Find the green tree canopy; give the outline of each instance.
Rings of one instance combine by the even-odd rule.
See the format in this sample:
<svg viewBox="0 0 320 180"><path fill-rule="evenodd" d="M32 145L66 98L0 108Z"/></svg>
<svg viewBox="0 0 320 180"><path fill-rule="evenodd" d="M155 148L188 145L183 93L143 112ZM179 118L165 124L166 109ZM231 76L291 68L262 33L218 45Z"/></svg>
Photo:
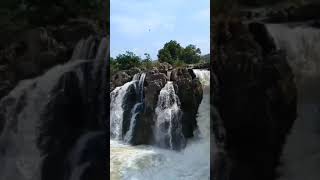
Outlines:
<svg viewBox="0 0 320 180"><path fill-rule="evenodd" d="M181 56L181 60L188 64L197 63L200 61L201 57L201 52L199 48L196 48L196 46L191 44L189 45L185 48L184 47L183 52Z"/></svg>
<svg viewBox="0 0 320 180"><path fill-rule="evenodd" d="M166 43L163 48L158 51L158 58L160 62L167 62L171 64L173 64L179 61L189 64L193 63L197 63L200 61L201 57L201 53L200 49L196 47L197 46L191 44L189 45L185 48L181 47L179 43L176 42L178 41L171 40L171 41Z"/></svg>
<svg viewBox="0 0 320 180"><path fill-rule="evenodd" d="M145 59L143 59L143 62L151 62L152 60L150 54L146 53L144 53L145 57Z"/></svg>
<svg viewBox="0 0 320 180"><path fill-rule="evenodd" d="M167 62L172 64L174 61L178 61L182 53L183 48L180 45L177 41L171 40L171 41L166 43L163 48L159 50L158 54L158 58L160 62Z"/></svg>
<svg viewBox="0 0 320 180"><path fill-rule="evenodd" d="M129 69L133 67L136 67L141 65L141 58L133 53L133 52L128 51L127 50L125 54L120 54L115 58L115 62L109 62L112 64L116 64L120 70L125 70Z"/></svg>

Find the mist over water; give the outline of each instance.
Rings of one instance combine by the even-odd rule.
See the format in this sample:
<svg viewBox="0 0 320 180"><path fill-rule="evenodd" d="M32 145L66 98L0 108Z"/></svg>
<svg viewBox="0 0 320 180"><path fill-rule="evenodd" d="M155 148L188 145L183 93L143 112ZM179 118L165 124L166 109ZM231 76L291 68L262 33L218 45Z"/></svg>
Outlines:
<svg viewBox="0 0 320 180"><path fill-rule="evenodd" d="M209 91L204 90L203 98L198 110L197 122L198 126L198 130L196 130L194 138L188 140L186 148L180 151L175 151L167 149L163 149L156 146L146 145L132 146L116 139L110 139L110 174L112 180L164 180L162 179L171 180L205 180L209 179L210 173L210 138L209 140L210 132L210 107L209 103L210 96ZM194 70L195 74L200 80L204 88L205 89L209 89L210 83L210 72L205 70ZM170 89L170 81L168 86L163 88Z"/></svg>

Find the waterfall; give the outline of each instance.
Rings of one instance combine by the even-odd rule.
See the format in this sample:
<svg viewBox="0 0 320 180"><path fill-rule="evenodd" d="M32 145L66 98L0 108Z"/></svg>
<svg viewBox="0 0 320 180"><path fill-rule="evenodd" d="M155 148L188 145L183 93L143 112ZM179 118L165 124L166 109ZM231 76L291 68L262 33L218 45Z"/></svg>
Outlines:
<svg viewBox="0 0 320 180"><path fill-rule="evenodd" d="M209 91L204 92L204 96L198 110L197 122L199 127L199 133L193 138L189 139L186 147L177 152L170 149L178 149L180 144L184 139L181 129L180 115L181 116L179 97L175 94L174 83L169 80L159 93L155 113L154 121L153 133L156 146L146 145L132 146L126 143L112 139L110 139L110 171L111 179L119 180L126 179L137 179L142 180L147 179L162 180L164 176L167 179L183 180L210 179L210 139L209 135L210 129L210 96ZM211 82L205 83L208 76L201 76L207 78L202 78L198 77L205 87ZM140 106L136 104L132 108L130 113ZM136 75L135 80L141 79L139 75ZM209 73L201 70L201 73Z"/></svg>
<svg viewBox="0 0 320 180"><path fill-rule="evenodd" d="M112 137L119 140L122 138L122 132L123 118L123 114L124 110L123 108L124 98L130 86L134 85L135 82L136 84L136 80L134 80L123 84L125 85L115 88L110 94L111 98L110 117L110 133L111 137Z"/></svg>
<svg viewBox="0 0 320 180"><path fill-rule="evenodd" d="M158 103L155 111L156 115L155 134L155 139L157 144L161 147L168 147L171 149L181 146L180 142L184 140L184 137L182 133L182 129L180 120L181 120L180 102L178 97L175 93L173 82L168 81L164 87L160 92L158 99Z"/></svg>
<svg viewBox="0 0 320 180"><path fill-rule="evenodd" d="M320 47L320 31L317 29L309 27L297 26L299 27L291 27L288 25L274 24L270 24L266 26L273 37L278 48L286 51L289 62L295 73L298 78L302 78L306 77L315 76L315 75L319 76L320 70L320 55L319 51Z"/></svg>
<svg viewBox="0 0 320 180"><path fill-rule="evenodd" d="M90 74L95 62L87 60L92 58L100 62L105 63L106 51L108 45L103 43L107 40L104 37L100 42L100 46L98 46L99 41L90 37L86 40L81 40L77 46L73 53L73 59L64 64L53 67L42 75L33 79L25 80L21 81L7 96L1 99L0 104L0 162L0 179L38 180L44 178L48 172L52 173L52 163L62 165L65 157L54 159L47 161L53 150L53 154L57 151L63 154L67 154L72 147L62 143L67 142L72 138L78 138L78 134L77 128L81 128L83 124L87 123L85 116L78 119L77 115L82 113L89 116L91 125L95 123L94 115L101 114L99 110L75 113L68 103L74 103L75 98L84 104L75 105L78 107L90 107L98 101L97 96L104 87L97 88L93 91L89 87L98 87L97 84L101 84L100 80L103 81L103 77L98 77L98 74ZM68 178L66 170L57 168L55 176ZM97 66L96 72L101 72L104 66ZM80 46L84 41L89 42L90 46ZM60 134L65 135L70 134L62 140ZM67 167L68 171L73 171L72 167ZM80 132L86 132L85 127ZM75 121L82 125L73 124ZM58 129L62 132L55 133ZM67 109L59 108L60 107L66 107ZM67 85L66 82L72 82ZM89 103L88 99L92 100ZM85 53L81 55L78 53ZM103 76L103 73L99 75Z"/></svg>
<svg viewBox="0 0 320 180"><path fill-rule="evenodd" d="M278 180L317 179L320 175L319 171L320 155L320 146L318 142L320 136L319 129L320 125L319 123L320 95L319 97L320 86L318 85L320 77L320 55L319 51L320 45L320 33L319 29L301 26L291 27L289 25L281 24L269 24L267 27L275 41L278 49L285 50L289 63L293 70L297 81L298 95L298 116L287 139L286 143L284 147L281 159L283 165L278 168L281 176Z"/></svg>
<svg viewBox="0 0 320 180"><path fill-rule="evenodd" d="M197 78L199 78L200 81L203 87L204 92L203 95L202 101L199 107L197 122L199 129L199 136L200 136L209 140L210 133L210 129L206 126L211 123L209 121L210 118L208 118L209 116L210 110L209 106L206 105L209 104L210 104L210 72L209 70L197 69L193 69L193 71L195 74Z"/></svg>
<svg viewBox="0 0 320 180"><path fill-rule="evenodd" d="M97 39L92 36L90 36L86 39L81 39L76 45L73 51L72 57L71 57L70 61L72 61L82 59L93 59L96 54L95 54L97 46L96 48L96 44L97 45L96 41Z"/></svg>
<svg viewBox="0 0 320 180"><path fill-rule="evenodd" d="M129 143L132 139L137 118L137 115L142 111L143 107L143 99L144 81L146 76L145 72L141 74L135 74L132 81L126 83L122 86L116 88L110 93L111 98L110 117L110 131L111 137L121 141L122 137L124 141ZM136 96L136 101L134 105L130 111L130 117L129 128L127 132L123 134L124 118L124 104L128 103L125 98L128 94L130 92L130 88L134 88Z"/></svg>
<svg viewBox="0 0 320 180"><path fill-rule="evenodd" d="M202 85L205 92L209 92L208 89L209 91L210 85L210 72L209 70L199 69L193 69L193 71L197 78L199 78L200 81Z"/></svg>
<svg viewBox="0 0 320 180"><path fill-rule="evenodd" d="M2 179L19 179L23 180L32 179L39 179L40 177L41 162L43 158L36 144L38 136L38 125L41 118L41 113L44 109L51 99L51 92L54 87L62 75L72 70L77 66L81 65L85 61L74 61L76 62L71 62L64 65L58 65L50 70L41 77L20 82L15 89L11 91L9 95L3 98L0 103L1 115L5 122L0 138L0 151L5 153L0 155L0 175Z"/></svg>
<svg viewBox="0 0 320 180"><path fill-rule="evenodd" d="M137 119L137 115L142 111L143 107L143 100L144 82L146 75L145 73L142 73L140 76L138 83L138 84L136 87L137 96L138 101L134 106L134 107L131 111L131 119L129 129L126 134L124 140L129 143L132 140L133 134Z"/></svg>

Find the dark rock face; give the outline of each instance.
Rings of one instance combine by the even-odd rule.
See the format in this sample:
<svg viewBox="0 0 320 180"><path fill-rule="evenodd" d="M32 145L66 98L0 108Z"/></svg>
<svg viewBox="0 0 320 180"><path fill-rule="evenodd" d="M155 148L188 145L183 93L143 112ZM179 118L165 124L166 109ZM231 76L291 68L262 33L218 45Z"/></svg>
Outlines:
<svg viewBox="0 0 320 180"><path fill-rule="evenodd" d="M66 157L69 149L72 149L73 144L80 135L86 123L86 114L84 102L81 96L79 80L76 75L77 74L71 72L66 74L60 81L57 87L54 89L53 94L55 94L54 98L48 106L47 111L43 115L44 122L42 124L41 133L38 140L39 146L43 153L47 154L47 155L43 162L42 171L42 179L61 179L64 175L64 161L62 157ZM59 162L58 159L62 159Z"/></svg>
<svg viewBox="0 0 320 180"><path fill-rule="evenodd" d="M107 168L106 163L107 165L106 159L101 157L105 157L107 151L107 147L105 144L105 136L106 136L105 132L90 132L81 136L72 150L69 155L69 157L67 160L67 172L69 179L93 180L97 180L107 176L105 169Z"/></svg>
<svg viewBox="0 0 320 180"><path fill-rule="evenodd" d="M185 138L193 137L193 133L197 126L196 117L200 103L201 103L203 92L202 86L199 80L194 73L192 69L183 68L173 69L171 65L166 63L160 63L158 67L154 67L153 69L144 71L146 74L143 93L144 93L143 108L142 112L137 115L137 119L132 136L133 137L130 143L134 145L145 144L151 144L154 140L152 136L152 129L155 124L156 117L155 110L157 106L159 95L161 90L166 84L168 80L173 81L176 93L178 95L181 105L181 116L182 131ZM122 134L125 134L129 129L132 112L131 111L137 102L137 94L134 84L128 88L123 107L124 111L123 118L123 130ZM132 80L133 76L137 73L141 73L140 69L135 68L128 70L119 72L111 77L111 90L118 86L121 86L127 82ZM172 78L168 79L167 75L170 70ZM182 147L178 147L177 149L183 148L186 144L186 142L182 142ZM180 140L174 139L173 140L178 142Z"/></svg>
<svg viewBox="0 0 320 180"><path fill-rule="evenodd" d="M65 58L63 58L66 54L66 49L63 45L58 43L50 34L46 29L42 28L37 28L33 29L27 30L17 35L17 39L13 42L7 43L9 45L0 50L0 64L7 67L8 74L4 78L8 80L14 84L20 80L34 77L41 74L49 68L57 64L64 62Z"/></svg>
<svg viewBox="0 0 320 180"><path fill-rule="evenodd" d="M196 64L188 65L188 68L191 69L208 69L209 71L210 67L210 63L203 63L201 64Z"/></svg>
<svg viewBox="0 0 320 180"><path fill-rule="evenodd" d="M158 67L159 72L166 74L168 71L173 69L172 65L166 62L162 62L164 63L160 63Z"/></svg>
<svg viewBox="0 0 320 180"><path fill-rule="evenodd" d="M287 135L296 117L297 109L297 92L292 71L287 62L285 54L274 50L275 46L262 24L257 24L245 25L238 21L226 21L222 20L215 23L214 48L214 60L212 64L212 69L217 78L217 82L213 82L213 95L211 101L221 118L215 118L212 129L215 130L215 139L219 153L215 154L216 158L215 164L216 168L213 173L213 177L219 178L257 180L271 180L276 178L276 174L275 169L279 162L280 155Z"/></svg>
<svg viewBox="0 0 320 180"><path fill-rule="evenodd" d="M253 22L248 25L249 29L249 30L254 38L255 41L259 44L262 49L262 52L266 55L276 50L276 47L274 43L273 39L269 33L265 25L261 23L259 23Z"/></svg>
<svg viewBox="0 0 320 180"><path fill-rule="evenodd" d="M41 27L19 31L16 35L16 38L9 42L5 41L5 46L0 46L0 67L1 80L6 81L11 85L9 89L1 90L0 99L5 95L21 80L33 78L42 74L53 66L67 62L70 58L77 42L82 39L87 38L89 35L98 34L94 24L87 23L69 24L71 23L57 27ZM1 71L5 66L5 71Z"/></svg>
<svg viewBox="0 0 320 180"><path fill-rule="evenodd" d="M134 67L128 70L120 71L113 75L110 79L110 91L112 91L117 87L121 86L126 83L132 80L133 76L136 74L140 73L142 71L138 68Z"/></svg>
<svg viewBox="0 0 320 180"><path fill-rule="evenodd" d="M263 21L267 23L276 23L299 22L307 23L304 22L309 21L318 20L320 16L318 12L320 6L319 1L315 0L316 1L308 0L299 2L287 1L288 0L280 1L276 0L276 1L271 0L261 1L248 1L244 0L239 2L240 4L251 7L246 9L240 10L239 16L246 20L251 20L258 19ZM255 9L259 7L259 10ZM308 25L313 25L312 23Z"/></svg>
<svg viewBox="0 0 320 180"><path fill-rule="evenodd" d="M164 86L166 83L166 75L162 73L151 71L146 72L146 76L144 84L144 91L143 112L140 114L139 121L136 122L136 128L133 135L133 139L132 144L136 145L141 144L148 144L152 143L152 127L154 124L153 120L155 117L155 109L157 105L158 96L160 92L160 91Z"/></svg>
<svg viewBox="0 0 320 180"><path fill-rule="evenodd" d="M123 122L122 133L124 136L129 129L131 120L132 113L132 109L134 108L134 106L138 101L138 95L134 84L132 84L128 89L126 96L125 96L123 101L127 103L124 103L123 106L123 111L124 109L123 118Z"/></svg>
<svg viewBox="0 0 320 180"><path fill-rule="evenodd" d="M181 68L183 69L174 69L172 72L171 76L171 80L174 82L175 90L179 98L181 104L182 116L182 130L185 137L188 138L193 137L193 131L197 126L196 117L199 105L200 105L202 98L203 93L202 88L202 86L199 80L200 79L195 78L195 76L192 70L191 71L187 69Z"/></svg>
<svg viewBox="0 0 320 180"><path fill-rule="evenodd" d="M53 68L40 77L21 82L11 93L0 101L0 144L1 160L4 161L0 172L2 176L20 179L28 179L23 175L17 173L19 170L8 171L8 169L16 169L16 165L11 163L7 163L7 160L11 161L13 157L29 156L44 157L43 159L36 159L34 163L37 167L32 173L39 175L41 179L75 179L68 177L69 173L77 173L77 166L81 166L89 161L83 173L83 177L77 179L88 179L87 174L91 174L99 172L102 174L106 165L101 165L101 157L98 162L96 157L94 156L96 152L101 154L98 144L89 148L90 152L79 148L76 142L81 140L82 136L89 132L105 132L108 118L106 111L109 109L107 105L107 93L108 88L106 80L106 65L108 54L108 45L105 38L103 38L96 53L96 59L85 61L73 61ZM71 150L78 152L82 150L85 158L79 157L73 161L79 161L79 164L67 165ZM12 144L24 143L27 149L32 149L32 151L16 151L16 147ZM15 135L33 137L31 142L20 138L11 138ZM28 126L19 127L24 121L28 121ZM100 135L97 141L105 142ZM98 177L92 176L91 180ZM29 108L35 110L30 112ZM14 151L13 155L10 151Z"/></svg>
<svg viewBox="0 0 320 180"><path fill-rule="evenodd" d="M100 99L104 99L107 97L101 97L102 92L106 92L107 88L104 83L103 73L104 65L101 65L98 70L95 70L94 60L84 63L72 71L65 73L61 78L51 93L52 98L42 114L40 129L41 130L38 139L38 145L41 151L46 157L43 162L42 171L42 179L62 179L68 174L72 175L73 171L78 172L74 168L82 165L86 162L91 162L83 169L82 176L78 179L89 179L88 175L98 174L90 178L96 179L98 175L104 174L102 169L107 166L101 160L101 151L95 148L101 147L105 145L104 137L100 135L89 141L97 141L93 144L96 146L87 147L84 142L76 144L74 142L81 141L81 137L85 136L83 132L104 132L106 124L106 105L101 104ZM71 149L79 154L73 161L68 163L78 163L76 164L66 164ZM81 152L84 157L79 157ZM80 76L77 72L82 72ZM99 158L94 155L100 155ZM91 150L83 150L86 148ZM101 102L106 104L106 101Z"/></svg>
<svg viewBox="0 0 320 180"><path fill-rule="evenodd" d="M57 26L52 28L52 33L58 42L62 42L64 45L70 49L72 49L80 39L84 39L88 37L93 34L99 34L99 29L95 23L92 20L88 19L72 19L74 20L70 20L62 25Z"/></svg>

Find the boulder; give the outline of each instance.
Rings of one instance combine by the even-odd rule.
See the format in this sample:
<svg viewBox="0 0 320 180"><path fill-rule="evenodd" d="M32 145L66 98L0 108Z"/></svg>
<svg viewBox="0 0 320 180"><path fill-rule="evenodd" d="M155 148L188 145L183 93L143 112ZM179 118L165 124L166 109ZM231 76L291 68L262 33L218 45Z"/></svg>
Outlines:
<svg viewBox="0 0 320 180"><path fill-rule="evenodd" d="M258 24L245 25L238 21L230 21L223 20L215 23L215 33L213 41L215 49L214 60L211 66L213 72L216 76L217 83L213 84L215 92L213 92L214 96L211 102L216 109L222 120L215 117L212 129L219 130L222 134L215 132L215 140L218 145L218 150L223 157L217 157L214 166L219 167L228 167L228 168L217 170L213 176L226 176L231 180L235 179L260 180L272 180L276 179L276 168L278 165L285 139L291 128L296 118L297 112L297 91L292 70L288 64L285 54L274 50L275 45L267 35L264 25ZM261 33L261 37L257 36Z"/></svg>
<svg viewBox="0 0 320 180"><path fill-rule="evenodd" d="M68 21L68 22L56 27L52 27L52 33L55 38L58 41L64 44L67 48L72 50L75 46L79 40L88 38L89 36L94 34L98 34L99 29L95 23L91 20L87 19L72 19Z"/></svg>
<svg viewBox="0 0 320 180"><path fill-rule="evenodd" d="M134 137L132 143L133 144L137 145L138 144L148 144L152 143L152 127L154 124L155 113L155 109L157 105L158 97L161 90L165 85L167 81L166 75L162 73L151 71L146 72L146 76L144 84L144 110L142 114L140 116L140 121L137 122L136 127L135 133L133 135Z"/></svg>
<svg viewBox="0 0 320 180"><path fill-rule="evenodd" d="M6 70L5 74L2 78L5 80L9 80L12 83L13 87L21 80L35 77L43 73L50 68L58 64L68 61L68 56L66 56L66 49L64 45L59 43L51 36L49 31L45 28L40 27L19 32L15 41L11 42L4 48L0 50L0 66L5 66Z"/></svg>
<svg viewBox="0 0 320 180"><path fill-rule="evenodd" d="M142 70L136 67L134 67L124 72L128 73L127 74L133 77L134 75L140 73L141 71Z"/></svg>
<svg viewBox="0 0 320 180"><path fill-rule="evenodd" d="M202 86L199 80L194 74L192 70L191 71L185 68L177 68L179 69L174 69L171 74L171 81L173 81L175 89L175 91L179 98L181 104L182 116L182 127L183 135L187 138L193 137L193 133L197 126L196 115L197 117L198 108L202 100L203 91Z"/></svg>
<svg viewBox="0 0 320 180"><path fill-rule="evenodd" d="M169 71L173 69L172 65L166 62L162 62L164 63L159 63L157 67L157 68L159 71L160 72L165 74Z"/></svg>
<svg viewBox="0 0 320 180"><path fill-rule="evenodd" d="M129 75L124 71L120 71L118 72L110 78L110 92L114 90L117 87L121 86L127 82L131 81L133 77L134 76Z"/></svg>

